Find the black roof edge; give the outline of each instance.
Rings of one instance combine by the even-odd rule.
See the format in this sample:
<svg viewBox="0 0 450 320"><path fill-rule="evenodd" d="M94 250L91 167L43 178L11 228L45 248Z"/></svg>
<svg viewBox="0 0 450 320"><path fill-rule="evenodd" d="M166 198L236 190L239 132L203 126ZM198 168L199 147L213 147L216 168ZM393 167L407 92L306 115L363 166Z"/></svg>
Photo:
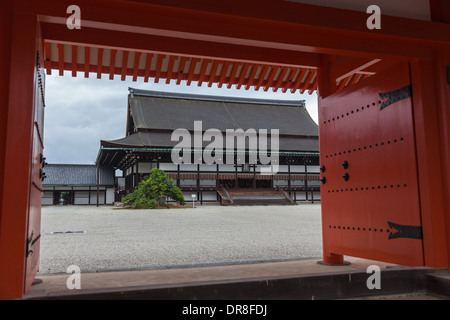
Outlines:
<svg viewBox="0 0 450 320"><path fill-rule="evenodd" d="M270 105L274 105L296 107L301 107L305 108L306 106L305 100L288 100L266 99L247 98L239 97L234 97L220 96L208 95L192 94L169 92L165 92L146 90L133 88L129 87L128 89L131 97L133 97L133 95L149 97L170 98L193 100L212 101L220 102L241 103Z"/></svg>
<svg viewBox="0 0 450 320"><path fill-rule="evenodd" d="M94 163L47 163L46 166L96 166L96 164Z"/></svg>

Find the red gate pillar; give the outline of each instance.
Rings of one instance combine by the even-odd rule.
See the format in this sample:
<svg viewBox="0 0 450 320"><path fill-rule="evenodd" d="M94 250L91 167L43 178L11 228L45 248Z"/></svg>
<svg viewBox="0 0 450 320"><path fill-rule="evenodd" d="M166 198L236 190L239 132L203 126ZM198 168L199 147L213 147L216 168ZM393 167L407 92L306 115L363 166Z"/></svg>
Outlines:
<svg viewBox="0 0 450 320"><path fill-rule="evenodd" d="M3 181L4 169L5 147L7 116L6 118L9 95L9 78L11 54L10 50L12 26L12 5L11 1L7 1L4 5L2 3L2 10L0 10L0 42L3 48L0 52L0 72L3 76L0 79L0 114L2 115L0 118L0 197L3 193ZM1 208L0 210L0 220L1 218Z"/></svg>
<svg viewBox="0 0 450 320"><path fill-rule="evenodd" d="M331 72L332 62L330 56L320 56L320 64L318 70L318 87L319 105L319 109L321 104L320 100L336 92L336 79L331 78ZM344 256L340 254L330 253L329 255L326 251L324 245L323 261L320 263L327 264L335 264L337 265L344 264Z"/></svg>
<svg viewBox="0 0 450 320"><path fill-rule="evenodd" d="M430 59L418 59L411 62L411 71L413 91L414 124L415 128L418 169L421 214L423 227L425 265L432 267L444 267L448 265L446 237L449 233L449 228L445 226L445 213L448 209L448 190L446 199L444 192L444 184L449 182L443 174L450 160L444 158L444 149L449 147L444 146L443 140L444 136L440 127L444 126L441 108L445 109L443 101L439 101L439 87L444 85L444 79L438 77L439 71L442 75L445 70L443 64L440 68L435 66L437 62ZM447 201L447 210L445 207Z"/></svg>
<svg viewBox="0 0 450 320"><path fill-rule="evenodd" d="M449 269L450 271L450 51L440 50L442 51L436 53L433 60L434 62L434 70L436 86L435 88L438 110L440 145L440 151L442 167L442 187L444 203L443 202L444 208L447 250L447 260Z"/></svg>
<svg viewBox="0 0 450 320"><path fill-rule="evenodd" d="M1 39L7 41L1 43L6 55L1 59L2 83L0 87L2 103L0 107L3 121L0 136L0 149L1 165L0 169L2 180L1 188L0 221L0 299L20 298L25 292L26 268L26 242L29 207L30 177L31 169L34 104L34 86L38 32L36 16L13 12L13 1L6 1L2 5L2 19ZM8 71L5 61L10 65Z"/></svg>

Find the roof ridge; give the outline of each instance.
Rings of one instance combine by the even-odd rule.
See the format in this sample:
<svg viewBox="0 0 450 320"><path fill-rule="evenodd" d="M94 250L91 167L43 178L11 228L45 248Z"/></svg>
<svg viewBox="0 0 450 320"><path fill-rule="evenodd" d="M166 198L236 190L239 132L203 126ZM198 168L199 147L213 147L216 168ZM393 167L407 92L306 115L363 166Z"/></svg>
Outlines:
<svg viewBox="0 0 450 320"><path fill-rule="evenodd" d="M78 164L62 163L49 163L45 165L48 166L97 166L94 164Z"/></svg>
<svg viewBox="0 0 450 320"><path fill-rule="evenodd" d="M214 101L221 102L247 103L254 104L260 104L273 105L295 107L306 107L305 100L290 100L268 99L253 98L212 95L206 95L186 93L154 91L150 90L138 89L129 87L129 92L132 97L134 95L151 97L172 98L192 100Z"/></svg>

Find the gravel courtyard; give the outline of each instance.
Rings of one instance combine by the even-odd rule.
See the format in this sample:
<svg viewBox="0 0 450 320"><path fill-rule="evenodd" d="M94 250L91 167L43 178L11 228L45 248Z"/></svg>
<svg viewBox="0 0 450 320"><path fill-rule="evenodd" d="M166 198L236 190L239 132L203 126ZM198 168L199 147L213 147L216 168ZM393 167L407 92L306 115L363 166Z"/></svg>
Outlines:
<svg viewBox="0 0 450 320"><path fill-rule="evenodd" d="M66 273L68 265L77 265L84 272L153 268L163 268L181 266L240 263L318 258L322 257L322 246L320 204L302 204L295 206L257 206L227 207L208 205L184 209L138 210L115 209L110 206L51 206L42 208L41 257L40 274Z"/></svg>

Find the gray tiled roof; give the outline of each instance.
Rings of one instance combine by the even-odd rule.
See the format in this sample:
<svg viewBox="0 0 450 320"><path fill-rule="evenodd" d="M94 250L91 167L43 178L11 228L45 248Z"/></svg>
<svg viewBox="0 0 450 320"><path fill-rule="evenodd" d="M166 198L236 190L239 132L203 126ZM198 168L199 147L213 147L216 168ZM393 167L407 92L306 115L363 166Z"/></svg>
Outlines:
<svg viewBox="0 0 450 320"><path fill-rule="evenodd" d="M266 100L258 99L217 97L186 94L169 94L151 91L139 90L130 88L129 102L131 114L134 122L135 128L147 130L174 130L180 128L184 128L188 130L193 130L194 121L199 120L203 121L203 129L216 128L223 132L227 129L234 129L241 128L245 130L251 128L256 130L265 129L278 129L281 135L305 136L310 137L318 137L318 126L312 119L307 111L303 100L295 101Z"/></svg>
<svg viewBox="0 0 450 320"><path fill-rule="evenodd" d="M44 169L46 177L43 183L44 186L97 186L97 169L96 165L61 164L47 164ZM113 168L100 167L99 176L99 184L103 186L110 186L114 185L114 179L115 173Z"/></svg>

